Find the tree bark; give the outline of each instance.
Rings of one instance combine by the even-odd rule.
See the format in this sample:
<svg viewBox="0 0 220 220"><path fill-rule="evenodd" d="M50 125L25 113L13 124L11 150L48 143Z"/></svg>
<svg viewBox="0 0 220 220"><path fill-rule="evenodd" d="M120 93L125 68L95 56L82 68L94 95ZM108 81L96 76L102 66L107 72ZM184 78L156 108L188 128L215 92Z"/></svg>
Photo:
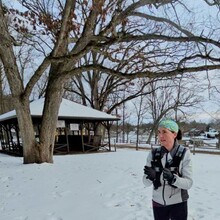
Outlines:
<svg viewBox="0 0 220 220"><path fill-rule="evenodd" d="M53 156L54 146L56 127L58 118L59 108L62 101L63 90L64 80L60 80L59 78L55 77L50 77L49 79L48 86L45 99L45 105L44 105L42 121L39 138L40 141L39 146L39 158L41 162L44 162L53 163Z"/></svg>
<svg viewBox="0 0 220 220"><path fill-rule="evenodd" d="M22 137L23 155L23 160L24 164L35 163L40 163L39 157L39 153L38 144L35 139L35 133L30 112L29 103L29 99L24 99L26 100L21 100L16 102L15 104L16 108L16 113L18 121L20 131L21 139Z"/></svg>

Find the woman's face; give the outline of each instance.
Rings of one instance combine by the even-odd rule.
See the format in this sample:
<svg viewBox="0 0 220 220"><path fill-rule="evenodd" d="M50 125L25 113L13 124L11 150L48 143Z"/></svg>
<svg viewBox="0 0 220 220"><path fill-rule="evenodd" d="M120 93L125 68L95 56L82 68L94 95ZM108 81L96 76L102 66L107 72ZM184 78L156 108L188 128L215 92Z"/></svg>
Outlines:
<svg viewBox="0 0 220 220"><path fill-rule="evenodd" d="M172 132L169 130L165 128L159 128L158 131L158 136L160 144L163 146L169 151L173 148L174 141L177 135L177 133L173 132Z"/></svg>

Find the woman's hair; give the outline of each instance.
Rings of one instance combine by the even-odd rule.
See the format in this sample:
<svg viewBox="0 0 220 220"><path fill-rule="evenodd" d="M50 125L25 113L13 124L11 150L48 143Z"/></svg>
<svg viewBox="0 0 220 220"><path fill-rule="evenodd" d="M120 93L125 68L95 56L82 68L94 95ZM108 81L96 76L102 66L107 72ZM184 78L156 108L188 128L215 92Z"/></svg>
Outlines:
<svg viewBox="0 0 220 220"><path fill-rule="evenodd" d="M182 140L182 131L179 129L177 133L176 139L178 140Z"/></svg>

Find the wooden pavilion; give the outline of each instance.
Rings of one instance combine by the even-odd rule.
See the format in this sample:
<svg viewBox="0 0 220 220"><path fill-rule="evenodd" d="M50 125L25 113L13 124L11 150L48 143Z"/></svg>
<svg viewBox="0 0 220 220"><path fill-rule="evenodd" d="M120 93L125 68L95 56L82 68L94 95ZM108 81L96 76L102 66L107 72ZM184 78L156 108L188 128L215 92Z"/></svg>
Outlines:
<svg viewBox="0 0 220 220"><path fill-rule="evenodd" d="M110 128L114 121L121 120L115 116L82 105L62 98L58 116L57 126L54 149L54 154L66 154L76 152L83 152L96 151L102 149L106 150L111 151L110 134ZM15 110L14 110L1 115L0 116L0 150L7 153L19 155L23 155L23 150L22 141L19 134L19 129ZM44 99L40 99L30 103L30 109L33 122L35 129L35 135L37 140L39 136L39 130L41 125L41 121L44 103ZM107 131L107 140L103 141L103 135L97 135L97 130L100 125Z"/></svg>

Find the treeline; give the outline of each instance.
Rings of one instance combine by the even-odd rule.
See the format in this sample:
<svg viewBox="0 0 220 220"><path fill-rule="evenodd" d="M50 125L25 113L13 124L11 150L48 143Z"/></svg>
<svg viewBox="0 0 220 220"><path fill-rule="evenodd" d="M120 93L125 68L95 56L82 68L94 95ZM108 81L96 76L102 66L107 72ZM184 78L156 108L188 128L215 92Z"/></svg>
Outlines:
<svg viewBox="0 0 220 220"><path fill-rule="evenodd" d="M220 120L214 120L208 123L192 121L190 122L179 122L180 127L183 133L187 133L193 129L194 129L202 131L206 131L210 128L213 128L217 130L220 130ZM111 130L114 135L116 139L116 143L118 141L117 138L119 139L119 135L120 133L120 138L122 142L127 142L129 134L132 133L137 133L137 125L136 125L129 123L124 123L124 125L119 123L116 123L112 125L112 129ZM139 135L149 135L152 129L155 127L153 123L144 123L139 125Z"/></svg>

